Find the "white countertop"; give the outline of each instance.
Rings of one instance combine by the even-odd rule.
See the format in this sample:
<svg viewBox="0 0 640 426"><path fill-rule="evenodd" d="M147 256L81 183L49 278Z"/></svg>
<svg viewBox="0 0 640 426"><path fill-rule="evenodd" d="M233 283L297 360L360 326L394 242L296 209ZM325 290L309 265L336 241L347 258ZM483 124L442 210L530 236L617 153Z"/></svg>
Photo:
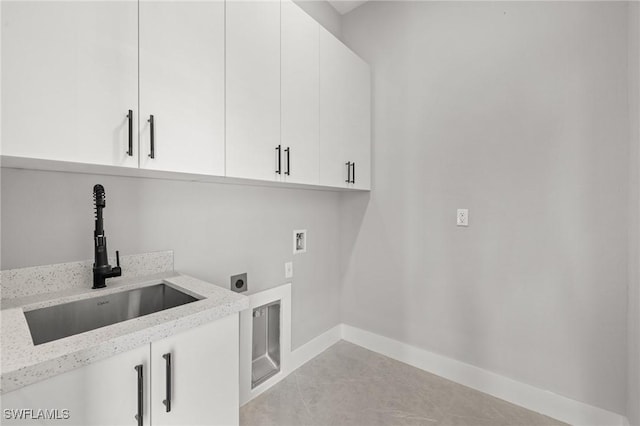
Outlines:
<svg viewBox="0 0 640 426"><path fill-rule="evenodd" d="M1 344L1 393L7 393L48 378L95 362L235 313L248 308L248 298L244 296L200 280L173 272L166 272L149 276L127 279L109 285L104 289L92 290L89 286L85 289L75 289L14 299L3 300L0 314L2 339ZM202 300L154 313L39 345L33 344L23 310L31 310L152 285L164 283Z"/></svg>

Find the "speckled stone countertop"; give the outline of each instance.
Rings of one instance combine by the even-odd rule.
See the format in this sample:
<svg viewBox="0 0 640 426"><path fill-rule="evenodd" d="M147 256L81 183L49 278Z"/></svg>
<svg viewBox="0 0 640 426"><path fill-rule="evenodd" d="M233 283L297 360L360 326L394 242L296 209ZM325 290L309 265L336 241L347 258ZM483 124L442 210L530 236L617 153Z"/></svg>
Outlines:
<svg viewBox="0 0 640 426"><path fill-rule="evenodd" d="M20 268L0 271L0 293L3 300L56 292L71 289L85 289L87 284L92 282L92 270L93 260L82 261ZM121 255L122 277L109 279L110 284L135 277L147 276L158 273L173 271L173 251L161 251L148 253ZM116 258L109 258L110 264L115 266Z"/></svg>
<svg viewBox="0 0 640 426"><path fill-rule="evenodd" d="M3 300L0 314L2 339L1 344L1 393L7 393L48 378L95 362L223 317L248 308L248 298L225 289L191 277L172 272L165 272L149 276L132 278L108 284L105 289L92 290L88 284L85 288L74 288L52 293ZM35 346L23 312L26 311L152 285L165 283L201 300L97 329Z"/></svg>

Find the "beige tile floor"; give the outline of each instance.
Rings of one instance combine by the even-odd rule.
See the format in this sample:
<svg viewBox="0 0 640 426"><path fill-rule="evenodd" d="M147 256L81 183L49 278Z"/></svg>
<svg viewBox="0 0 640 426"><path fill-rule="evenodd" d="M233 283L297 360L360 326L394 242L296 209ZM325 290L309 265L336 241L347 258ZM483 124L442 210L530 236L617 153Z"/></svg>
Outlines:
<svg viewBox="0 0 640 426"><path fill-rule="evenodd" d="M355 425L362 426L391 425L504 426L562 425L563 423L399 362L344 341L340 341L293 373L269 390L240 409L240 426L292 425L301 426Z"/></svg>

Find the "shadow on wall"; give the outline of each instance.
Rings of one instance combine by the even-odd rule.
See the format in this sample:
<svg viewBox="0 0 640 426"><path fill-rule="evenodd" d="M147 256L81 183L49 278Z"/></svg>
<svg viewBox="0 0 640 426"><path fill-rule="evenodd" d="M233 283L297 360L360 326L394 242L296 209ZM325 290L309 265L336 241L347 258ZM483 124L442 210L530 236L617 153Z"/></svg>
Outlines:
<svg viewBox="0 0 640 426"><path fill-rule="evenodd" d="M341 194L340 206L342 211L340 226L341 244L340 243L341 255L341 276L344 281L346 270L351 260L354 250L353 250L359 234L365 214L370 202L371 194L367 192L365 193L345 193Z"/></svg>

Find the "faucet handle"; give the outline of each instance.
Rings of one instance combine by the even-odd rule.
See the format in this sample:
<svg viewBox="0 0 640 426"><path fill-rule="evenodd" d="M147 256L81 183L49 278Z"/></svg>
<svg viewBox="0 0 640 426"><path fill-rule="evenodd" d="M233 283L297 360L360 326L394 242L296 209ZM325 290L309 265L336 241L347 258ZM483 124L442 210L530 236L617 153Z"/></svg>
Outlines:
<svg viewBox="0 0 640 426"><path fill-rule="evenodd" d="M119 252L120 251L116 250L116 266L119 267L120 267L120 261Z"/></svg>

